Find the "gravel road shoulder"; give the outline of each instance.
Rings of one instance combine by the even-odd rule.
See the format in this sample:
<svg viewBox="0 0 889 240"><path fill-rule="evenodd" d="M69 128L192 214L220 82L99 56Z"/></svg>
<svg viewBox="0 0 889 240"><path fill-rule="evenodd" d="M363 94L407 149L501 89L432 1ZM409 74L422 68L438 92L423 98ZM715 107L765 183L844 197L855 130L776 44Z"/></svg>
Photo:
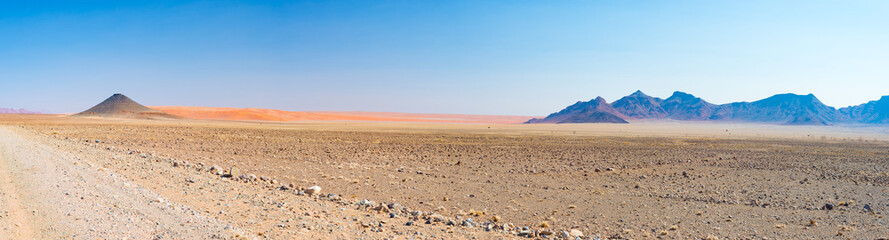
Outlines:
<svg viewBox="0 0 889 240"><path fill-rule="evenodd" d="M189 208L158 200L163 197L106 169L27 139L6 128L0 127L0 201L2 207L0 225L0 238L19 239L47 239L56 238L79 239L122 239L201 238L205 239L226 238L232 234L224 230L225 226L214 219L207 218Z"/></svg>

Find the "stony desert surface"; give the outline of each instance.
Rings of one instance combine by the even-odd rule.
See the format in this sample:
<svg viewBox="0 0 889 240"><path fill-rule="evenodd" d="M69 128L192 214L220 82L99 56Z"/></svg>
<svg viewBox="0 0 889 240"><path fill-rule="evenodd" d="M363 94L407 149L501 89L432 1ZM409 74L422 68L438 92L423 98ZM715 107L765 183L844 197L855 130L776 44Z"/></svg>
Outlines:
<svg viewBox="0 0 889 240"><path fill-rule="evenodd" d="M75 118L57 115L0 115L0 205L0 236L52 238L84 238L361 239L516 239L520 238L613 239L877 239L889 237L889 222L883 216L889 208L889 140L883 127L812 127L711 123L641 122L620 125L604 124L521 125L507 124L445 124L334 122L273 123L194 120L142 120Z"/></svg>

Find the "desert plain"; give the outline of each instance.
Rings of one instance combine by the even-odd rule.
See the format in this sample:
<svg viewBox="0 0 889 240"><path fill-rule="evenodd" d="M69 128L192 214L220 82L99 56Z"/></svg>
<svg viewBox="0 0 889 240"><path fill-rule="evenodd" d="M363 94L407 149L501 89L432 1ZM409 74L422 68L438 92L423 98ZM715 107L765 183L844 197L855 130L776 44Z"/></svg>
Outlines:
<svg viewBox="0 0 889 240"><path fill-rule="evenodd" d="M889 221L883 217L889 209L889 132L883 127L839 127L654 121L625 124L480 124L327 121L293 122L76 118L63 115L30 115L0 114L0 238L229 239L505 239L536 238L587 239L879 239L889 237Z"/></svg>

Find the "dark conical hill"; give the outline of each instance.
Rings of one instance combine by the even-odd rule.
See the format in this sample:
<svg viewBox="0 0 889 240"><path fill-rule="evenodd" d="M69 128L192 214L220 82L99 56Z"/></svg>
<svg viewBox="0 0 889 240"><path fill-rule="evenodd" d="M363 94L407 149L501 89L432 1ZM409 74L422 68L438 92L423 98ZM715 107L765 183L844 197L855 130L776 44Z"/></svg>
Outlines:
<svg viewBox="0 0 889 240"><path fill-rule="evenodd" d="M146 107L136 102L124 95L119 93L113 95L92 108L77 114L72 115L74 116L85 117L104 117L127 118L152 119L176 119L180 117L157 110Z"/></svg>

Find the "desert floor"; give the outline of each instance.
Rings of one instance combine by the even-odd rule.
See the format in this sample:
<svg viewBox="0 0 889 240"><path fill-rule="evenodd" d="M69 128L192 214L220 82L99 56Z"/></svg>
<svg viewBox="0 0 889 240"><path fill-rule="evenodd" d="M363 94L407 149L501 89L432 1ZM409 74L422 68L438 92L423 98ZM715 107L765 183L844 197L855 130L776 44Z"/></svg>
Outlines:
<svg viewBox="0 0 889 240"><path fill-rule="evenodd" d="M0 236L52 238L133 238L406 239L512 239L520 236L560 237L583 232L584 238L745 239L873 239L889 236L889 222L883 216L889 205L889 130L877 127L814 127L713 123L637 122L631 124L503 125L333 122L278 123L274 122L107 120L48 115L0 115ZM224 170L239 169L232 178L216 175L214 165ZM310 195L301 190L318 185L322 193Z"/></svg>

